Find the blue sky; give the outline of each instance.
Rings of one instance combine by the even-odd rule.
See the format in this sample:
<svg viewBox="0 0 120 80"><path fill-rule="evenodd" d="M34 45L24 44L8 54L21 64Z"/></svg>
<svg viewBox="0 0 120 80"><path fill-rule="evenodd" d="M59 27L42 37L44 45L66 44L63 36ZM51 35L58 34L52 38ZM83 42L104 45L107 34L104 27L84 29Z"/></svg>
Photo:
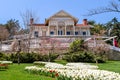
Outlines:
<svg viewBox="0 0 120 80"><path fill-rule="evenodd" d="M120 21L119 16L120 14L116 13L108 13L100 14L92 16L82 16L88 13L88 10L94 9L100 7L104 6L108 6L108 5L111 0L1 0L0 3L0 23L4 24L7 21L11 19L14 19L19 20L20 24L22 24L22 19L20 15L20 13L24 13L26 10L30 10L34 12L35 12L35 14L39 17L39 21L40 23L44 23L44 19L49 17L51 16L60 10L64 10L74 16L78 18L79 19L79 23L81 23L84 18L87 18L89 20L94 20L98 23L105 23L110 20L114 17L117 17ZM117 1L119 0L115 0L113 1Z"/></svg>

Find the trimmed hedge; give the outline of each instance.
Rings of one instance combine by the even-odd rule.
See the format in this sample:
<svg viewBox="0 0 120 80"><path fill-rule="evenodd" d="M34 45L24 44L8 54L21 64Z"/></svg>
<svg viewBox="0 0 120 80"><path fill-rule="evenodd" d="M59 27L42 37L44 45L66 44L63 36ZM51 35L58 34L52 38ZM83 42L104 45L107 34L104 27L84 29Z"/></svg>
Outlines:
<svg viewBox="0 0 120 80"><path fill-rule="evenodd" d="M86 52L73 52L75 53L71 53L64 55L63 59L69 62L90 62L95 63L96 61L95 62L96 58L99 63L103 63L106 62L106 57L104 56L105 57L100 56L96 56L92 53Z"/></svg>
<svg viewBox="0 0 120 80"><path fill-rule="evenodd" d="M43 55L35 53L20 53L19 56L20 54L19 58L20 56L20 62L23 63L33 63L35 61L54 61L58 56L58 54L55 54ZM0 53L4 56L1 56L0 60L4 60L13 61L13 63L17 63L18 61L18 54L16 53L10 53L8 54Z"/></svg>

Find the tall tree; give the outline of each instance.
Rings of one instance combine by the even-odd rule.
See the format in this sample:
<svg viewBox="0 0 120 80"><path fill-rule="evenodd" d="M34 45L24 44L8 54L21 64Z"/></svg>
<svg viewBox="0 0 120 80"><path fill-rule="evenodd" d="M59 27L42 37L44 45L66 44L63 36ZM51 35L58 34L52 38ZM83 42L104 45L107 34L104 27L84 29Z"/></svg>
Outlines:
<svg viewBox="0 0 120 80"><path fill-rule="evenodd" d="M93 25L95 27L91 28L91 34L94 35L99 35L103 36L105 33L106 32L105 27L103 24L96 24L95 21L88 21L88 24Z"/></svg>
<svg viewBox="0 0 120 80"><path fill-rule="evenodd" d="M112 20L105 24L106 29L107 33L107 36L117 36L116 41L117 39L118 45L119 47L120 45L120 23L117 18L113 18ZM109 41L109 42L113 43L110 41Z"/></svg>
<svg viewBox="0 0 120 80"><path fill-rule="evenodd" d="M112 20L105 24L106 29L107 31L107 35L110 36L111 36L111 32L114 27L118 22L117 18L115 16Z"/></svg>
<svg viewBox="0 0 120 80"><path fill-rule="evenodd" d="M12 37L18 32L20 28L19 21L14 19L12 19L8 21L7 22L5 25L5 26L8 31L10 35L10 37Z"/></svg>
<svg viewBox="0 0 120 80"><path fill-rule="evenodd" d="M5 26L0 26L0 46L1 44L0 49L2 48L2 41L8 39L9 33L7 29L6 30Z"/></svg>
<svg viewBox="0 0 120 80"><path fill-rule="evenodd" d="M91 20L87 22L89 23L87 24L91 25L95 25L96 22L93 20Z"/></svg>
<svg viewBox="0 0 120 80"><path fill-rule="evenodd" d="M29 27L30 23L30 19L34 20L33 21L33 24L38 22L39 18L37 17L36 13L32 12L34 11L26 10L26 12L20 13L21 16L23 21L24 27L24 34L28 34L28 36L26 40L26 42L27 49L26 49L28 53L30 49L30 42L32 41L30 41L32 33L30 31L30 25Z"/></svg>
<svg viewBox="0 0 120 80"><path fill-rule="evenodd" d="M120 22L116 23L115 23L113 28L110 34L112 35L110 36L117 36L116 41L117 39L118 45L119 47L120 45Z"/></svg>
<svg viewBox="0 0 120 80"><path fill-rule="evenodd" d="M2 40L6 40L7 39L9 35L8 30L4 27L6 26L0 26L0 42Z"/></svg>

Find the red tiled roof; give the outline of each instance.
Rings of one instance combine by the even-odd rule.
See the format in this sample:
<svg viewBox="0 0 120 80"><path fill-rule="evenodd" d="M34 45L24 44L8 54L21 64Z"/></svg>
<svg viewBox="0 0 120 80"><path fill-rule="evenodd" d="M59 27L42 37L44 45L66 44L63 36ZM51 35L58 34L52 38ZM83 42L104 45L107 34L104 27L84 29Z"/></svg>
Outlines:
<svg viewBox="0 0 120 80"><path fill-rule="evenodd" d="M45 24L31 24L34 26L45 26Z"/></svg>
<svg viewBox="0 0 120 80"><path fill-rule="evenodd" d="M76 24L76 26L85 26L82 24Z"/></svg>
<svg viewBox="0 0 120 80"><path fill-rule="evenodd" d="M91 25L87 25L81 24L76 24L76 27L91 27Z"/></svg>
<svg viewBox="0 0 120 80"><path fill-rule="evenodd" d="M88 26L89 25L80 24L76 24L76 26L80 27L84 26Z"/></svg>

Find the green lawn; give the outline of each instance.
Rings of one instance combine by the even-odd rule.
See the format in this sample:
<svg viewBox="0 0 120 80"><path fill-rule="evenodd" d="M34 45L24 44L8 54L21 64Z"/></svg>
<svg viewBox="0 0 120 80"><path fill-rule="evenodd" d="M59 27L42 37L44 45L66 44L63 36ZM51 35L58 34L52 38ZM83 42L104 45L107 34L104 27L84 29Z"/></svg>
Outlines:
<svg viewBox="0 0 120 80"><path fill-rule="evenodd" d="M53 62L65 65L67 64L67 61L63 60L56 60Z"/></svg>
<svg viewBox="0 0 120 80"><path fill-rule="evenodd" d="M21 65L15 64L13 64L8 67L10 68L4 71L0 71L0 80L54 80L56 79L44 76L32 74L27 73L29 72L24 71L24 69L26 66L30 66L33 64L19 64ZM107 70L116 72L120 73L120 61L109 61L106 63L100 63L98 64L99 68L103 70ZM68 62L61 60L63 61L57 60L55 62L63 64L66 64Z"/></svg>
<svg viewBox="0 0 120 80"><path fill-rule="evenodd" d="M0 80L55 80L55 79L43 76L38 75L30 74L25 71L24 72L24 68L27 66L31 66L33 64L23 64L17 65L19 64L12 64L14 65L10 65L9 67L10 68L4 71L0 71Z"/></svg>
<svg viewBox="0 0 120 80"><path fill-rule="evenodd" d="M105 63L100 63L98 64L99 68L99 69L104 70L114 71L115 72L120 73L120 61L108 61Z"/></svg>
<svg viewBox="0 0 120 80"><path fill-rule="evenodd" d="M105 63L100 63L98 64L99 68L99 69L104 70L106 70L115 72L120 73L120 61L108 61ZM63 60L55 60L56 63L59 63L64 65L68 63L67 62ZM95 63L91 63L95 65L97 64Z"/></svg>

